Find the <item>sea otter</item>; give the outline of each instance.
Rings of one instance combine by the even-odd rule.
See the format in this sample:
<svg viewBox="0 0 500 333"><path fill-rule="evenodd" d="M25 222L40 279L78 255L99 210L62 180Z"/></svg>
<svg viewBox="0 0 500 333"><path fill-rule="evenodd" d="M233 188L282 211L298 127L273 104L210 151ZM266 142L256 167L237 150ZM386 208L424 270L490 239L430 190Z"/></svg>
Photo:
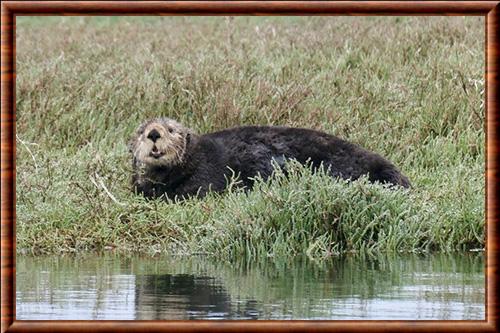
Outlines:
<svg viewBox="0 0 500 333"><path fill-rule="evenodd" d="M253 177L259 174L265 179L271 175L275 166L284 167L286 159L294 159L303 164L311 163L313 167L324 166L333 177L354 180L364 175L371 181L401 186L406 188L410 187L410 181L393 164L381 156L359 146L323 132L309 129L278 126L242 126L203 135L199 135L176 121L168 118L157 118L145 122L139 126L129 145L133 158L133 168L132 185L135 191L149 198L163 197L174 198L185 198L191 196L203 197L210 191L220 192L226 188L228 179L234 174L239 175L242 184L247 188L252 188Z"/></svg>

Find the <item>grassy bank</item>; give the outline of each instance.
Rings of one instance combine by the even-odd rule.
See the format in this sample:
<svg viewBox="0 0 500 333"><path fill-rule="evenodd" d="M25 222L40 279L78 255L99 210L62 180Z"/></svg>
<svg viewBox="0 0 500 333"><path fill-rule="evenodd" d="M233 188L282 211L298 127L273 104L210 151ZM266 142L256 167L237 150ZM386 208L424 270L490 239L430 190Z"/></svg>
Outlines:
<svg viewBox="0 0 500 333"><path fill-rule="evenodd" d="M17 128L17 249L22 253L52 253L109 250L213 255L218 258L307 255L318 258L346 252L395 252L467 250L484 247L484 19L475 17L295 18L29 18L19 17L17 24L17 77L16 86ZM347 139L390 158L410 179L414 187L411 191L391 190L361 181L348 185L296 165L288 179L278 174L272 184L261 182L249 194L236 191L179 204L145 200L129 191L130 164L126 144L136 126L145 119L158 116L173 117L201 133L243 124L275 124L316 128Z"/></svg>

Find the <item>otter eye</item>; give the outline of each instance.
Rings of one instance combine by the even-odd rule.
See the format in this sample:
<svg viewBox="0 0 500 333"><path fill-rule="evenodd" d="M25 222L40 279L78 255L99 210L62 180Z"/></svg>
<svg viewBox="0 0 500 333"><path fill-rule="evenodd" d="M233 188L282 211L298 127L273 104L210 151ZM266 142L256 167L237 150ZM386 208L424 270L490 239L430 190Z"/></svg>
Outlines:
<svg viewBox="0 0 500 333"><path fill-rule="evenodd" d="M173 133L174 132L173 128L169 127L168 128L169 133Z"/></svg>

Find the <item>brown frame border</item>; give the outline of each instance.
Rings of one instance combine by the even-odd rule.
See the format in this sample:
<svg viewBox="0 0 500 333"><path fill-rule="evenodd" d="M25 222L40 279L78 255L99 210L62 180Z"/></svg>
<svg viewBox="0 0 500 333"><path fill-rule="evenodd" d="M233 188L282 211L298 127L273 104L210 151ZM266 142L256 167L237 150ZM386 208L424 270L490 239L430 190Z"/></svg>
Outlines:
<svg viewBox="0 0 500 333"><path fill-rule="evenodd" d="M421 332L425 331L446 332L500 332L499 319L496 311L498 304L497 292L499 235L498 228L499 153L500 143L498 100L499 93L500 7L498 1L167 1L74 1L5 1L1 3L1 303L1 332L108 332L112 331L127 332L203 332L207 331L228 332L232 331L319 332L341 331L346 332ZM487 304L486 321L265 321L259 322L247 321L227 321L223 322L205 321L33 321L15 320L15 144L15 16L20 15L148 15L154 15L456 15L478 15L486 17L486 160L487 284L486 288Z"/></svg>

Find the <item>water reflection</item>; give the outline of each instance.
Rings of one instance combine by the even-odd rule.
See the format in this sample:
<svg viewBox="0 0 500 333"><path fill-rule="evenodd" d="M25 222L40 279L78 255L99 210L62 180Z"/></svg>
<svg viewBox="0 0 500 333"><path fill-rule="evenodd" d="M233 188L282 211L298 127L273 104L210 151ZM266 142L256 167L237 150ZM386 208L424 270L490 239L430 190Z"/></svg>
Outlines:
<svg viewBox="0 0 500 333"><path fill-rule="evenodd" d="M281 262L234 263L230 264L215 263L202 258L143 257L97 256L62 257L37 257L17 256L17 319L127 319L146 320L203 319L457 319L484 320L485 308L484 259L482 254L460 254L454 255L379 257L374 258L342 257L319 263L305 259Z"/></svg>
<svg viewBox="0 0 500 333"><path fill-rule="evenodd" d="M135 292L136 296L136 319L149 320L198 319L196 318L227 319L236 318L243 319L258 319L258 312L255 307L255 300L246 300L242 303L237 303L233 310L231 298L226 289L222 286L222 282L212 277L183 274L174 275L166 274L164 275L144 275L137 280Z"/></svg>

